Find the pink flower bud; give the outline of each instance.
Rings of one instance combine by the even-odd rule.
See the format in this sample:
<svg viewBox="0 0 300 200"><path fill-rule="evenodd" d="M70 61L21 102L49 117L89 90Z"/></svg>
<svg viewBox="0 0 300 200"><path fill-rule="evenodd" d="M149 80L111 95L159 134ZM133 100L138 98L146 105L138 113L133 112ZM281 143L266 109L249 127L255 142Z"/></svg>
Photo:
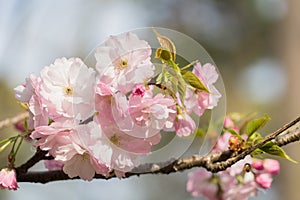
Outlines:
<svg viewBox="0 0 300 200"><path fill-rule="evenodd" d="M273 180L270 174L262 173L264 174L258 174L255 179L256 182L259 186L260 187L264 189L267 189L271 187L271 184Z"/></svg>
<svg viewBox="0 0 300 200"><path fill-rule="evenodd" d="M256 160L254 161L253 161L252 165L254 169L259 170L263 170L264 169L264 165L262 164L264 164L262 160Z"/></svg>
<svg viewBox="0 0 300 200"><path fill-rule="evenodd" d="M237 127L239 126L233 126L231 129L238 133L240 132L239 128Z"/></svg>
<svg viewBox="0 0 300 200"><path fill-rule="evenodd" d="M133 90L132 95L135 96L139 96L143 97L146 91L146 89L144 85L143 84L139 84L137 85L133 88Z"/></svg>
<svg viewBox="0 0 300 200"><path fill-rule="evenodd" d="M271 175L275 175L279 173L280 169L280 165L278 161L273 159L265 159L263 163L263 165L265 172L271 174Z"/></svg>
<svg viewBox="0 0 300 200"><path fill-rule="evenodd" d="M14 124L15 129L16 129L21 132L25 132L26 131L24 127L24 122L22 121L20 121Z"/></svg>
<svg viewBox="0 0 300 200"><path fill-rule="evenodd" d="M0 188L4 189L15 190L18 188L17 182L16 179L16 175L15 171L16 170L5 168L0 171Z"/></svg>
<svg viewBox="0 0 300 200"><path fill-rule="evenodd" d="M227 128L231 128L235 125L234 124L231 118L227 116L226 115L224 122L224 127Z"/></svg>

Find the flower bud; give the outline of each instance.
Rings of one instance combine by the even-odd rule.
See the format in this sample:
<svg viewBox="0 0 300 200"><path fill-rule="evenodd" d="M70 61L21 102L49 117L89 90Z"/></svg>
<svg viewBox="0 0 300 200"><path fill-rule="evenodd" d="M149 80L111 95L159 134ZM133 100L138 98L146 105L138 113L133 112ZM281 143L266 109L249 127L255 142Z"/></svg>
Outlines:
<svg viewBox="0 0 300 200"><path fill-rule="evenodd" d="M271 186L271 184L273 180L270 174L262 173L264 174L258 174L255 179L256 182L261 188L266 189L270 188Z"/></svg>
<svg viewBox="0 0 300 200"><path fill-rule="evenodd" d="M275 175L279 173L280 169L280 165L278 161L273 159L265 159L263 165L265 172L269 173L270 174Z"/></svg>

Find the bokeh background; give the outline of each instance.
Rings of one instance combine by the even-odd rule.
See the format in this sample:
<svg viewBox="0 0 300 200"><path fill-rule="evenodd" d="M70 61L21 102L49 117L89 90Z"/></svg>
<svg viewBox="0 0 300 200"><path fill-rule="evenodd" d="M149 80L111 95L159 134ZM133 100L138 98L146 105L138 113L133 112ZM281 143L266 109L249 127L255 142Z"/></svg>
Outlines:
<svg viewBox="0 0 300 200"><path fill-rule="evenodd" d="M217 65L222 76L226 88L227 102L227 112L236 112L249 113L255 111L261 114L267 113L273 118L264 130L266 133L278 128L283 124L293 119L300 114L300 77L300 12L296 9L300 8L300 0L265 0L239 1L229 0L225 1L215 0L164 0L160 1L134 0L123 1L113 0L46 0L42 1L34 0L0 0L0 120L13 116L21 110L14 100L12 90L17 85L23 83L26 76L32 72L38 74L41 68L53 62L55 58L77 56L83 58L97 45L110 35L116 34L136 28L156 26L173 29L188 35L198 41L210 54ZM9 200L28 199L32 200L39 199L113 199L134 200L171 199L175 200L194 199L185 190L186 176L187 172L168 175L135 177L127 180L96 180L92 182L72 181L53 183L44 185L40 184L20 183L20 189L16 192L0 191L0 198ZM282 169L280 175L275 178L274 187L266 192L260 192L257 199L295 199L299 196L300 174L300 166L281 159ZM300 163L300 144L294 144L284 148L292 157ZM23 155L19 162L24 161L34 151L29 145L24 150ZM5 129L0 131L0 139L14 133L13 129ZM6 164L6 156L4 152L0 156L0 168Z"/></svg>

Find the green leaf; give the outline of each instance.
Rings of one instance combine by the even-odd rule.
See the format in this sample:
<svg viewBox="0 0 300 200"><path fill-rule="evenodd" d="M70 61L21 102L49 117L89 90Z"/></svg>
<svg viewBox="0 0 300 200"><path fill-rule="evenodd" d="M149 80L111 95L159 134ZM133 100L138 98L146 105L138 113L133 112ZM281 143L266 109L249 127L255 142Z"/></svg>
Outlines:
<svg viewBox="0 0 300 200"><path fill-rule="evenodd" d="M247 138L247 141L253 142L255 144L261 141L263 138L258 132L256 132L254 133Z"/></svg>
<svg viewBox="0 0 300 200"><path fill-rule="evenodd" d="M163 72L159 74L156 79L156 84L162 84L165 77L164 76Z"/></svg>
<svg viewBox="0 0 300 200"><path fill-rule="evenodd" d="M179 97L183 106L185 107L184 100L185 100L186 90L186 83L182 76L181 75L180 73L178 76L178 89Z"/></svg>
<svg viewBox="0 0 300 200"><path fill-rule="evenodd" d="M270 117L266 115L265 117L258 119L253 120L248 123L246 127L246 133L249 137L258 130L262 128L267 122L268 121L270 120Z"/></svg>
<svg viewBox="0 0 300 200"><path fill-rule="evenodd" d="M206 87L196 75L190 71L181 71L181 73L185 81L191 85L193 87L201 91L204 91L209 93L209 91Z"/></svg>
<svg viewBox="0 0 300 200"><path fill-rule="evenodd" d="M166 86L172 93L171 96L175 97L178 90L178 79L176 77L172 76L169 80L170 82L167 83Z"/></svg>
<svg viewBox="0 0 300 200"><path fill-rule="evenodd" d="M230 133L234 136L236 136L240 139L243 139L240 134L235 131L236 130L230 129L225 129L227 133L228 131Z"/></svg>
<svg viewBox="0 0 300 200"><path fill-rule="evenodd" d="M158 76L156 79L156 84L160 84L165 85L165 84L168 80L168 77L170 77L170 75L166 69L165 64L163 64L162 71Z"/></svg>
<svg viewBox="0 0 300 200"><path fill-rule="evenodd" d="M173 63L171 66L166 64L163 66L161 74L159 74L156 80L156 84L160 84L168 89L169 94L176 100L177 97L176 96L177 92L179 95L179 97L184 107L184 101L186 93L186 83L180 72L180 71L179 67L175 64Z"/></svg>
<svg viewBox="0 0 300 200"><path fill-rule="evenodd" d="M260 149L256 149L250 154L253 156L258 156L259 154L259 156L264 153L266 153Z"/></svg>
<svg viewBox="0 0 300 200"><path fill-rule="evenodd" d="M288 156L283 149L274 143L275 142L270 141L266 143L260 148L260 149L266 153L276 156L284 158L292 162L297 163L297 162Z"/></svg>
<svg viewBox="0 0 300 200"><path fill-rule="evenodd" d="M161 46L162 47L169 51L171 53L171 57L174 62L176 59L176 49L174 44L168 37L161 35L157 32L155 28L153 28L153 31Z"/></svg>
<svg viewBox="0 0 300 200"><path fill-rule="evenodd" d="M172 55L170 51L162 47L160 48L159 48L156 50L155 57L156 58L160 59L164 63L172 64Z"/></svg>

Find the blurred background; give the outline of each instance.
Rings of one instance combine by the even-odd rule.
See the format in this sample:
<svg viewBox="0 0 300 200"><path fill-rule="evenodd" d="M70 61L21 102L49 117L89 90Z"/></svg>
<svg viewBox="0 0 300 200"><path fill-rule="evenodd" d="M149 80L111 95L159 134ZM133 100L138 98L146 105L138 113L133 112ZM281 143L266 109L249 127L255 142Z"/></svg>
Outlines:
<svg viewBox="0 0 300 200"><path fill-rule="evenodd" d="M227 112L236 112L249 113L255 111L261 114L267 113L273 118L263 131L270 132L300 115L300 77L300 54L300 13L297 9L300 5L300 0L257 0L249 1L191 0L187 1L173 0L152 1L142 0L131 0L125 1L119 0L85 0L46 0L42 1L34 0L0 0L0 120L13 116L21 110L13 98L13 87L23 83L26 76L32 72L38 74L41 68L53 62L55 58L77 56L84 59L92 49L110 35L116 34L136 28L156 26L173 29L190 36L202 44L212 57L217 65L222 76L225 85L227 98ZM44 185L40 184L20 183L20 189L16 192L0 191L0 198L9 200L26 199L108 199L138 200L167 199L177 200L194 199L185 191L186 177L187 172L163 176L145 176L131 178L127 180L96 180L92 182L72 181L53 183ZM299 196L300 174L300 166L284 160L280 160L282 167L281 174L274 179L274 187L266 192L260 192L257 199L295 199ZM300 145L296 143L285 148L292 158L300 162ZM28 156L34 151L29 145L25 149L19 162L25 161ZM0 139L14 133L13 129L6 129L0 131ZM6 157L5 152L0 155L0 167L6 166Z"/></svg>

